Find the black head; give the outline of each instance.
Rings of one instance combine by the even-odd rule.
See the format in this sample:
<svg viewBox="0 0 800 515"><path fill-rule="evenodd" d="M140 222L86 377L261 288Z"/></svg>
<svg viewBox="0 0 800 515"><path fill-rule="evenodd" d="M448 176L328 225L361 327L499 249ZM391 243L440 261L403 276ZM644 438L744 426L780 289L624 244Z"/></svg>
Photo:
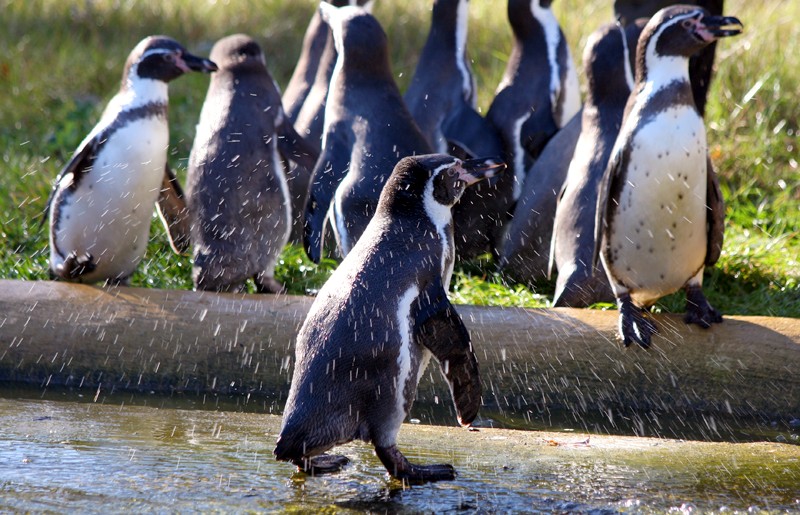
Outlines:
<svg viewBox="0 0 800 515"><path fill-rule="evenodd" d="M583 56L584 72L587 82L587 93L594 104L607 99L619 99L624 105L633 86L629 81L634 81L633 72L635 68L635 58L638 39L647 20L637 20L624 28L618 24L609 24L602 27L590 35L586 44Z"/></svg>
<svg viewBox="0 0 800 515"><path fill-rule="evenodd" d="M390 69L387 37L379 22L365 8L351 5L338 8L323 1L320 5L320 11L322 18L331 29L339 59L343 56L345 68L352 71L359 70L365 70L371 74L390 73Z"/></svg>
<svg viewBox="0 0 800 515"><path fill-rule="evenodd" d="M221 39L215 43L212 49L210 57L219 67L220 70L230 70L240 72L250 71L262 73L266 71L266 60L261 48L255 40L244 34L235 34Z"/></svg>
<svg viewBox="0 0 800 515"><path fill-rule="evenodd" d="M187 52L185 48L173 39L166 36L149 36L140 42L133 50L128 57L123 76L123 88L129 82L138 79L158 80L166 83L180 76L186 72L195 71L211 72L217 70L217 66L210 60L195 56Z"/></svg>
<svg viewBox="0 0 800 515"><path fill-rule="evenodd" d="M429 215L442 210L449 210L459 199L467 187L480 181L491 177L505 169L506 165L499 158L481 158L464 161L445 154L430 154L403 158L399 161L382 192L378 209L398 209L414 211L424 208Z"/></svg>
<svg viewBox="0 0 800 515"><path fill-rule="evenodd" d="M518 37L523 38L527 37L542 30L541 26L534 13L534 9L551 9L552 0L508 0L507 10L509 22L514 32Z"/></svg>
<svg viewBox="0 0 800 515"><path fill-rule="evenodd" d="M711 15L704 9L700 7L687 5L674 5L660 10L648 22L639 41L639 55L643 52L647 55L651 54L655 57L683 57L687 58L722 37L734 36L740 34L743 26L737 18Z"/></svg>

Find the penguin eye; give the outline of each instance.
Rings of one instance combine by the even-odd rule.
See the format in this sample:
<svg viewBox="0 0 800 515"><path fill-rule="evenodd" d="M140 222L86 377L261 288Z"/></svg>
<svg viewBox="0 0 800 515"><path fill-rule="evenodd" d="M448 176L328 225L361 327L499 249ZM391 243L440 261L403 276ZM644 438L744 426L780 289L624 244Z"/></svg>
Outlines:
<svg viewBox="0 0 800 515"><path fill-rule="evenodd" d="M170 52L170 53L163 54L164 56L164 60L170 63L171 63L175 62L176 58L176 56L175 54Z"/></svg>
<svg viewBox="0 0 800 515"><path fill-rule="evenodd" d="M687 19L688 20L683 20L681 24L682 26L683 27L687 29L692 27L692 23L691 21Z"/></svg>

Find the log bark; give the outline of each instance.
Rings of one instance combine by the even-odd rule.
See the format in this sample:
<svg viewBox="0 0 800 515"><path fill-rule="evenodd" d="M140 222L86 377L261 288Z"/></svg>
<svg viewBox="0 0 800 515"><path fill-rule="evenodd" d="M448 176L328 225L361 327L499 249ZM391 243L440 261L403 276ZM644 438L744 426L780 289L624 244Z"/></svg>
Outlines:
<svg viewBox="0 0 800 515"><path fill-rule="evenodd" d="M655 315L661 330L650 350L622 347L615 335L617 312L573 309L535 309L456 306L472 336L482 375L484 412L518 420L545 419L556 414L596 420L595 428L612 432L625 425L625 432L637 432L637 426L682 422L692 416L708 427L712 438L716 421L756 417L768 420L800 419L800 320L762 317L726 317L725 322L708 330L685 325L678 315ZM41 387L62 386L110 391L189 392L255 396L280 409L288 390L294 358L294 339L313 299L293 296L259 296L117 287L109 288L64 283L0 280L0 382ZM420 384L417 404L450 406L449 392L433 363Z"/></svg>

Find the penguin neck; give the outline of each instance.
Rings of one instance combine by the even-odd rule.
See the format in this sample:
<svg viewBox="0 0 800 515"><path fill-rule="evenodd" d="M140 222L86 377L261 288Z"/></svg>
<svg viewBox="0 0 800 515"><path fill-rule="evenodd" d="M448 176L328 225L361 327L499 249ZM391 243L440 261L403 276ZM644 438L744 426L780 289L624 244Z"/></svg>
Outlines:
<svg viewBox="0 0 800 515"><path fill-rule="evenodd" d="M462 91L465 99L469 100L473 99L473 79L471 71L466 55L466 46L468 30L468 12L469 4L468 0L456 0L456 2L436 2L433 7L432 24L426 48L444 51L451 54L462 79Z"/></svg>
<svg viewBox="0 0 800 515"><path fill-rule="evenodd" d="M449 288L450 282L452 275L455 257L455 252L452 213L451 206L444 205L435 200L433 195L434 181L430 180L426 185L423 195L423 204L425 212L435 229L442 246L441 265L441 270L442 282L446 292Z"/></svg>
<svg viewBox="0 0 800 515"><path fill-rule="evenodd" d="M138 107L149 104L168 104L168 83L158 80L141 78L134 73L127 77L120 92L120 104L125 109Z"/></svg>
<svg viewBox="0 0 800 515"><path fill-rule="evenodd" d="M644 66L637 66L637 81L639 95L649 98L665 88L691 89L688 68L689 63L688 58L683 57L663 56L656 56L648 54L645 55Z"/></svg>

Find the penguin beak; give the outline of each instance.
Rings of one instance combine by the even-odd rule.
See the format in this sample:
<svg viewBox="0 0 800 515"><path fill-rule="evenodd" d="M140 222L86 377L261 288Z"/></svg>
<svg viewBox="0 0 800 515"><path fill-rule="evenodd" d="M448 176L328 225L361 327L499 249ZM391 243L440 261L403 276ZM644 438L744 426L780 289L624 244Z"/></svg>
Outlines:
<svg viewBox="0 0 800 515"><path fill-rule="evenodd" d="M215 63L208 59L199 57L184 51L178 58L176 62L179 68L185 72L194 71L205 72L210 73L218 70L218 67Z"/></svg>
<svg viewBox="0 0 800 515"><path fill-rule="evenodd" d="M468 186L485 179L491 178L500 173L506 168L506 164L501 159L492 157L493 158L480 158L463 161L461 169L459 172L459 179L465 182Z"/></svg>
<svg viewBox="0 0 800 515"><path fill-rule="evenodd" d="M740 34L743 29L743 25L740 20L734 17L716 16L704 16L698 23L696 31L701 38L706 41L712 41L722 37L734 36Z"/></svg>

